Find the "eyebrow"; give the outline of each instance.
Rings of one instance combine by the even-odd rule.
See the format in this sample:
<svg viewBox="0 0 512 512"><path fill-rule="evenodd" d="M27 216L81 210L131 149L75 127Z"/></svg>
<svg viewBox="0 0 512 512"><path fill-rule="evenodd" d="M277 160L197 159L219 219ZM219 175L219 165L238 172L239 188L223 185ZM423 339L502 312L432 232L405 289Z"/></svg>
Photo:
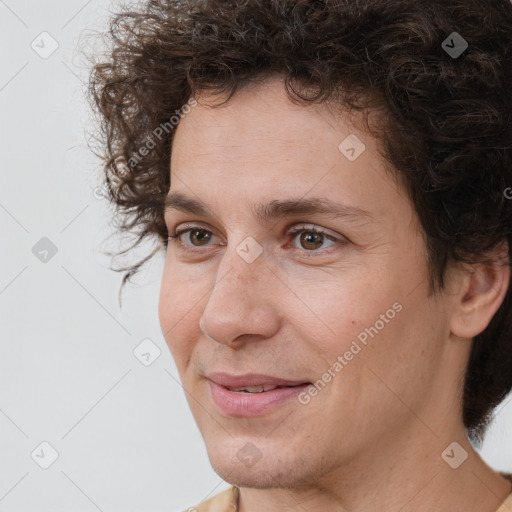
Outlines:
<svg viewBox="0 0 512 512"><path fill-rule="evenodd" d="M255 218L262 223L268 223L275 220L296 215L308 215L321 214L336 218L342 218L351 221L376 221L375 217L368 211L352 206L339 203L326 198L312 198L308 199L300 198L299 199L273 200L266 203L260 203L249 205ZM204 202L187 196L179 191L172 191L165 197L164 211L177 210L187 213L202 216L216 217Z"/></svg>

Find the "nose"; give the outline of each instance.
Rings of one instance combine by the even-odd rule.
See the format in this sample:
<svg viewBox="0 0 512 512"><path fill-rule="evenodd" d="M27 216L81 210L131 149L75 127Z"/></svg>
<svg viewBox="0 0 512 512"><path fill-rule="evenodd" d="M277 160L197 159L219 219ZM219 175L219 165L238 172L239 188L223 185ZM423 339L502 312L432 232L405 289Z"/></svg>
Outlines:
<svg viewBox="0 0 512 512"><path fill-rule="evenodd" d="M227 248L217 269L217 277L200 320L199 325L203 334L213 341L231 346L236 346L250 340L271 338L279 329L280 325L280 317L276 300L278 293L279 280L266 263L265 252L259 255L257 259L249 263L244 260L233 248Z"/></svg>

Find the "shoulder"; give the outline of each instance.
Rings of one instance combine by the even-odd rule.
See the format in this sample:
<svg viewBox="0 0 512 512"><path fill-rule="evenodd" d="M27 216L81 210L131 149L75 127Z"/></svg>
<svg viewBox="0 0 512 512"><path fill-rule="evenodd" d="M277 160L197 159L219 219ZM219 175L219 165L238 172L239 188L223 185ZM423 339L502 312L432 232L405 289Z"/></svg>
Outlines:
<svg viewBox="0 0 512 512"><path fill-rule="evenodd" d="M194 506L188 508L181 512L236 512L237 508L238 494L238 488L232 485L231 487L218 493L206 500Z"/></svg>
<svg viewBox="0 0 512 512"><path fill-rule="evenodd" d="M512 492L511 492L496 512L510 512L511 509L512 511ZM506 478L512 482L512 473L508 473L500 472L501 475Z"/></svg>

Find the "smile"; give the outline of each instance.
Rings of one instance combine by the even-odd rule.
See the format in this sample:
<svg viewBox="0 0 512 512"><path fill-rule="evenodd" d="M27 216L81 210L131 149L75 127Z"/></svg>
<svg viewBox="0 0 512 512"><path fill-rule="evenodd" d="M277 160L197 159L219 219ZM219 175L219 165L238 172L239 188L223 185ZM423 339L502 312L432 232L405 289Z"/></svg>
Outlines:
<svg viewBox="0 0 512 512"><path fill-rule="evenodd" d="M212 400L219 412L225 416L248 417L261 415L269 413L292 401L311 384L310 382L286 380L263 375L255 375L235 376L223 373L216 373L208 375L207 380L209 386Z"/></svg>

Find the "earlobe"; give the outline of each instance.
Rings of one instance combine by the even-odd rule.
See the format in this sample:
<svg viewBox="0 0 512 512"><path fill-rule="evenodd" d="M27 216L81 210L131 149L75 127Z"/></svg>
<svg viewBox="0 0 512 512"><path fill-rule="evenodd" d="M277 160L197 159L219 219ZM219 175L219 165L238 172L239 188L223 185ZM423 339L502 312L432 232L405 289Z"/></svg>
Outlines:
<svg viewBox="0 0 512 512"><path fill-rule="evenodd" d="M505 251L502 246L492 262L476 264L466 271L460 291L457 297L458 302L455 309L451 324L451 332L455 335L462 338L472 338L484 331L499 308L503 301L510 284L510 267L508 263L508 247L505 243Z"/></svg>

